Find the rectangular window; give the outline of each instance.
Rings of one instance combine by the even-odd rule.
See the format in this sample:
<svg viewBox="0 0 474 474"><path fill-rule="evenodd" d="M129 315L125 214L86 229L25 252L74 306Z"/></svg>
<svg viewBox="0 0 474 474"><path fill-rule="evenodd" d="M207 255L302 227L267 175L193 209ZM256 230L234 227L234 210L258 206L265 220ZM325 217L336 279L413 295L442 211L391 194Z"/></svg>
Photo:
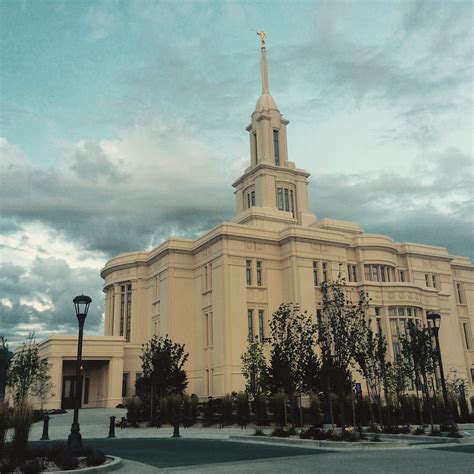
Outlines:
<svg viewBox="0 0 474 474"><path fill-rule="evenodd" d="M255 196L255 191L251 191L251 206L255 206L256 205Z"/></svg>
<svg viewBox="0 0 474 474"><path fill-rule="evenodd" d="M455 284L456 292L456 296L457 304L465 304L464 294L464 290L463 285L461 282L456 282Z"/></svg>
<svg viewBox="0 0 474 474"><path fill-rule="evenodd" d="M124 336L124 331L125 311L125 301L126 295L125 290L125 286L121 286L120 313L120 325L119 332L120 336Z"/></svg>
<svg viewBox="0 0 474 474"><path fill-rule="evenodd" d="M432 283L432 287L436 289L438 288L438 282L437 275L433 274L431 275Z"/></svg>
<svg viewBox="0 0 474 474"><path fill-rule="evenodd" d="M257 259L256 266L256 270L257 286L262 286L263 282L262 281L262 261L258 261Z"/></svg>
<svg viewBox="0 0 474 474"><path fill-rule="evenodd" d="M129 373L123 373L122 386L122 397L124 398L128 397L129 376Z"/></svg>
<svg viewBox="0 0 474 474"><path fill-rule="evenodd" d="M403 270L399 270L399 280L400 282L404 282L406 281L405 278L405 271Z"/></svg>
<svg viewBox="0 0 474 474"><path fill-rule="evenodd" d="M290 211L289 196L289 190L286 188L284 188L285 207L285 211Z"/></svg>
<svg viewBox="0 0 474 474"><path fill-rule="evenodd" d="M259 337L261 343L264 339L264 310L259 310L258 314L259 318Z"/></svg>
<svg viewBox="0 0 474 474"><path fill-rule="evenodd" d="M275 164L276 166L280 166L280 159L279 146L279 142L278 137L279 139L279 134L278 130L273 130L273 138L274 150Z"/></svg>
<svg viewBox="0 0 474 474"><path fill-rule="evenodd" d="M430 287L431 285L430 279L430 275L428 274L423 275L425 276L425 285L426 287Z"/></svg>
<svg viewBox="0 0 474 474"><path fill-rule="evenodd" d="M255 159L256 165L258 162L258 154L257 137L257 133L255 132L253 133L254 139L254 147Z"/></svg>
<svg viewBox="0 0 474 474"><path fill-rule="evenodd" d="M293 191L294 190L290 190L290 205L291 211L293 215L293 218L295 215L294 200Z"/></svg>
<svg viewBox="0 0 474 474"><path fill-rule="evenodd" d="M323 282L327 282L329 281L329 277L328 262L322 262L322 276Z"/></svg>
<svg viewBox="0 0 474 474"><path fill-rule="evenodd" d="M210 263L206 265L207 269L207 282L206 282L208 291L209 290L212 289L212 263Z"/></svg>
<svg viewBox="0 0 474 474"><path fill-rule="evenodd" d="M283 201L283 188L278 188L277 191L277 205L279 210L284 210Z"/></svg>
<svg viewBox="0 0 474 474"><path fill-rule="evenodd" d="M131 315L132 293L132 284L126 285L121 285L121 290L120 323L120 336L125 336L126 342L130 342L131 330Z"/></svg>
<svg viewBox="0 0 474 474"><path fill-rule="evenodd" d="M251 286L252 284L252 260L246 260L246 282L247 286Z"/></svg>
<svg viewBox="0 0 474 474"><path fill-rule="evenodd" d="M127 285L127 306L126 327L126 342L130 342L131 338L131 315L132 293L132 285L128 284L130 285Z"/></svg>
<svg viewBox="0 0 474 474"><path fill-rule="evenodd" d="M211 311L208 315L208 322L209 340L209 344L212 348L213 344L213 314Z"/></svg>
<svg viewBox="0 0 474 474"><path fill-rule="evenodd" d="M208 347L209 347L210 344L209 339L209 314L207 313L205 313L204 318L204 341L206 349Z"/></svg>
<svg viewBox="0 0 474 474"><path fill-rule="evenodd" d="M357 280L356 265L349 264L348 267L348 276L349 282L356 282Z"/></svg>
<svg viewBox="0 0 474 474"><path fill-rule="evenodd" d="M389 282L394 281L395 277L394 269L392 267L383 265L364 265L364 277L366 281L383 282Z"/></svg>
<svg viewBox="0 0 474 474"><path fill-rule="evenodd" d="M253 309L249 309L248 312L248 341L251 342L253 341Z"/></svg>
<svg viewBox="0 0 474 474"><path fill-rule="evenodd" d="M251 200L250 193L247 193L247 208L250 208L251 206Z"/></svg>
<svg viewBox="0 0 474 474"><path fill-rule="evenodd" d="M90 383L90 379L89 377L85 377L84 389L84 393L83 400L84 405L87 405L89 402L89 393Z"/></svg>
<svg viewBox="0 0 474 474"><path fill-rule="evenodd" d="M206 391L208 396L210 396L210 380L209 371L210 370L206 369Z"/></svg>
<svg viewBox="0 0 474 474"><path fill-rule="evenodd" d="M319 282L318 267L318 261L313 261L313 278L314 286L317 287L319 286Z"/></svg>
<svg viewBox="0 0 474 474"><path fill-rule="evenodd" d="M471 336L469 326L467 322L462 322L463 333L465 342L466 349L469 350L471 349Z"/></svg>

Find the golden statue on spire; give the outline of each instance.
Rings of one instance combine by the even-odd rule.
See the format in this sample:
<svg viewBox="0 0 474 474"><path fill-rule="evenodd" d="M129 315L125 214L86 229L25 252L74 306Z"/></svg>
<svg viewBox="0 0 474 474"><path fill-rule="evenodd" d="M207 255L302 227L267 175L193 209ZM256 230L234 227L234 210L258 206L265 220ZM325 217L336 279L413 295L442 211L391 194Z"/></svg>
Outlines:
<svg viewBox="0 0 474 474"><path fill-rule="evenodd" d="M260 35L261 43L261 49L265 49L265 45L266 33L263 31L256 31L256 33L259 37Z"/></svg>

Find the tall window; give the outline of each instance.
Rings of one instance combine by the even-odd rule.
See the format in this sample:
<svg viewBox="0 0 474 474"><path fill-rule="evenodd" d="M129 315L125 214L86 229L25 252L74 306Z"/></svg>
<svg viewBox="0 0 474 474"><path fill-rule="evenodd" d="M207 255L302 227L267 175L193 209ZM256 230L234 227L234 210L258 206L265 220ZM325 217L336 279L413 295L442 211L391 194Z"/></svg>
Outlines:
<svg viewBox="0 0 474 474"><path fill-rule="evenodd" d="M457 304L465 304L464 291L463 284L460 282L456 282L455 284L456 294L456 298Z"/></svg>
<svg viewBox="0 0 474 474"><path fill-rule="evenodd" d="M258 311L259 323L259 339L261 343L264 339L264 310L260 310Z"/></svg>
<svg viewBox="0 0 474 474"><path fill-rule="evenodd" d="M262 261L257 260L256 265L256 272L257 286L262 286L263 283L262 278Z"/></svg>
<svg viewBox="0 0 474 474"><path fill-rule="evenodd" d="M322 278L323 282L325 282L329 281L329 267L328 262L322 262Z"/></svg>
<svg viewBox="0 0 474 474"><path fill-rule="evenodd" d="M122 386L122 397L124 397L124 398L128 397L129 379L129 373L123 373Z"/></svg>
<svg viewBox="0 0 474 474"><path fill-rule="evenodd" d="M470 350L472 348L471 341L471 335L470 331L469 324L468 322L462 322L462 326L465 343L466 349Z"/></svg>
<svg viewBox="0 0 474 474"><path fill-rule="evenodd" d="M256 165L258 162L258 152L257 135L256 130L253 134L254 138L254 149Z"/></svg>
<svg viewBox="0 0 474 474"><path fill-rule="evenodd" d="M405 282L406 280L406 274L404 270L399 270L398 273L399 277L399 281L401 282Z"/></svg>
<svg viewBox="0 0 474 474"><path fill-rule="evenodd" d="M313 261L313 278L314 286L317 287L319 286L319 277L318 273L319 269L318 270L319 262L317 261Z"/></svg>
<svg viewBox="0 0 474 474"><path fill-rule="evenodd" d="M250 196L251 194L251 206L255 206L256 205L255 196L255 191L251 191Z"/></svg>
<svg viewBox="0 0 474 474"><path fill-rule="evenodd" d="M252 284L252 260L246 260L246 282L247 286L251 286Z"/></svg>
<svg viewBox="0 0 474 474"><path fill-rule="evenodd" d="M421 309L414 307L390 306L389 310L390 330L393 350L395 356L401 356L401 351L400 336L407 334L407 323L409 319L420 322L421 318Z"/></svg>
<svg viewBox="0 0 474 474"><path fill-rule="evenodd" d="M251 342L253 341L253 309L248 309L248 341Z"/></svg>
<svg viewBox="0 0 474 474"><path fill-rule="evenodd" d="M294 199L294 195L293 190L288 188L280 187L277 190L277 206L279 210L283 210L289 212L295 213Z"/></svg>
<svg viewBox="0 0 474 474"><path fill-rule="evenodd" d="M121 285L121 303L120 326L120 336L125 336L126 342L130 342L131 332L131 315L132 293L132 287L131 283L126 285Z"/></svg>
<svg viewBox="0 0 474 474"><path fill-rule="evenodd" d="M356 265L350 264L348 266L348 276L349 282L356 282L357 280Z"/></svg>
<svg viewBox="0 0 474 474"><path fill-rule="evenodd" d="M204 323L205 321L204 329L204 339L205 347L209 347L213 346L213 314L214 313L210 312L204 314Z"/></svg>
<svg viewBox="0 0 474 474"><path fill-rule="evenodd" d="M279 143L279 134L278 130L273 130L273 138L274 150L275 164L276 166L280 166L280 162Z"/></svg>
<svg viewBox="0 0 474 474"><path fill-rule="evenodd" d="M373 265L364 265L364 272L365 280L367 281L384 282L388 282L395 281L395 277L394 268L389 266L383 265L379 265L375 264Z"/></svg>

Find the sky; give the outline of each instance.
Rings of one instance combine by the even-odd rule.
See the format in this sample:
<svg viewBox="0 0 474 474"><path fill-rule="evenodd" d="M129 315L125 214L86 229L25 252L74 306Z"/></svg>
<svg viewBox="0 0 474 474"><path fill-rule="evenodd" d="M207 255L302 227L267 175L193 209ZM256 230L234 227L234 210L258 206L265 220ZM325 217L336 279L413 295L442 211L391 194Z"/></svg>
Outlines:
<svg viewBox="0 0 474 474"><path fill-rule="evenodd" d="M272 1L0 0L0 332L13 346L33 330L39 340L53 334L77 332L72 297L83 292L94 298L86 324L87 334L103 334L103 299L100 269L108 259L120 253L153 248L169 236L194 237L235 214L232 183L249 164L249 143L246 129L260 93L260 51L255 29L266 31L270 91L287 120L289 159L310 172L309 205L318 216L355 221L368 233L386 234L397 240L446 246L451 254L473 257L474 177L473 154L473 112L474 4L469 1Z"/></svg>

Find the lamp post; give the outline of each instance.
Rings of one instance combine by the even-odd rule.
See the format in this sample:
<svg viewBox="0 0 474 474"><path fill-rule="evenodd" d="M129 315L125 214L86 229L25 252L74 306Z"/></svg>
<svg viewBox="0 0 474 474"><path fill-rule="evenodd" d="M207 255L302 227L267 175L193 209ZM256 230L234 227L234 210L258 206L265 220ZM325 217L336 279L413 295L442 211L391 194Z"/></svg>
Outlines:
<svg viewBox="0 0 474 474"><path fill-rule="evenodd" d="M71 426L71 432L68 438L67 446L70 451L74 452L80 450L82 447L82 438L80 432L80 427L78 419L79 415L79 409L81 397L81 368L82 356L83 334L84 323L88 312L89 306L92 300L89 296L82 295L74 297L73 301L79 326L78 344L76 366L75 398L74 403L74 415L73 422Z"/></svg>
<svg viewBox="0 0 474 474"><path fill-rule="evenodd" d="M434 313L429 313L427 316L428 323L435 337L437 358L441 381L444 403L445 407L444 420L444 427L449 429L451 427L455 427L456 425L449 402L448 397L443 367L439 341L439 333L441 318L440 314Z"/></svg>

